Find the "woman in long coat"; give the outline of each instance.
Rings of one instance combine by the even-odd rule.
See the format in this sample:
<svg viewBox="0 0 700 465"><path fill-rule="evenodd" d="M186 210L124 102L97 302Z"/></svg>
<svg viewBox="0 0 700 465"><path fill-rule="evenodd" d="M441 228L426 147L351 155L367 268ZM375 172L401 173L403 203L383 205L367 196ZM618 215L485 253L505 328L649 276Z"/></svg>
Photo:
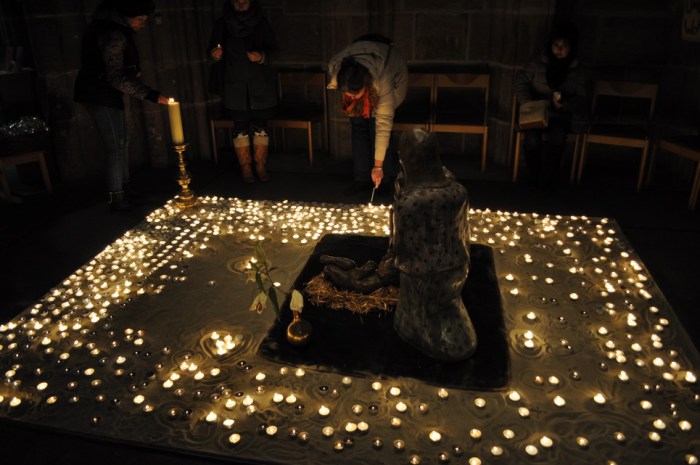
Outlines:
<svg viewBox="0 0 700 465"><path fill-rule="evenodd" d="M209 55L215 63L209 90L221 93L225 119L232 119L235 123L233 143L242 172L243 181L249 183L255 181L252 168L253 157L257 174L261 181L269 181L266 168L269 140L267 129L267 120L271 118L277 105L276 71L268 65L270 54L277 49L275 36L269 23L263 15L258 0L226 0L223 6L223 15L216 22L209 46ZM212 82L218 83L219 89L212 89ZM251 158L251 137L253 142L254 152Z"/></svg>

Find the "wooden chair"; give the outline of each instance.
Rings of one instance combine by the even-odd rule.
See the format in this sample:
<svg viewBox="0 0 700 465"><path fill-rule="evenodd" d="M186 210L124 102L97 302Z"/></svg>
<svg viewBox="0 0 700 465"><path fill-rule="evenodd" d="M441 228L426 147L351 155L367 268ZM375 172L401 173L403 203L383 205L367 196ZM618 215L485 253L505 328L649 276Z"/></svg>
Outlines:
<svg viewBox="0 0 700 465"><path fill-rule="evenodd" d="M433 118L434 84L434 75L431 73L409 73L407 94L405 100L396 110L393 122L393 130L398 131L402 131L416 129L425 129L430 131Z"/></svg>
<svg viewBox="0 0 700 465"><path fill-rule="evenodd" d="M0 185L7 200L11 199L11 191L6 172L7 167L29 163L38 162L44 186L49 194L53 193L52 186L46 161L46 150L49 145L49 132L5 138L0 140ZM33 71L22 71L17 73L0 74L0 124L16 120L23 116L34 115L46 119L42 113L36 88L36 78Z"/></svg>
<svg viewBox="0 0 700 465"><path fill-rule="evenodd" d="M481 169L484 173L486 165L488 134L488 121L487 117L490 77L488 73L449 73L435 75L434 104L434 120L431 128L433 132L472 134L482 134Z"/></svg>
<svg viewBox="0 0 700 465"><path fill-rule="evenodd" d="M515 96L513 96L512 103L512 111L509 136L509 145L508 149L509 163L513 158L512 182L516 182L518 178L521 146L523 130L517 125L519 105ZM574 142L574 149L572 157L572 162L570 172L570 183L574 184L577 167L579 149L581 138L581 134L571 132L567 136L567 142ZM513 157L513 140L515 136L515 152Z"/></svg>
<svg viewBox="0 0 700 465"><path fill-rule="evenodd" d="M687 158L696 162L696 167L693 179L688 206L688 210L694 210L697 202L698 196L700 192L700 135L686 135L682 136L668 137L659 139L653 148L648 178L651 178L656 154L659 149L673 154Z"/></svg>
<svg viewBox="0 0 700 465"><path fill-rule="evenodd" d="M42 179L46 189L49 194L53 194L52 186L45 158L45 154L44 150L38 150L29 152L6 155L0 155L0 182L5 198L8 200L12 198L9 183L6 174L6 168L11 166L34 162L38 162L40 167Z"/></svg>
<svg viewBox="0 0 700 465"><path fill-rule="evenodd" d="M327 151L328 128L326 82L325 72L319 71L310 71L280 70L278 77L278 85L280 104L279 109L274 118L268 121L268 125L272 128L282 128L282 135L283 149L286 149L284 134L284 129L305 129L307 133L309 162L313 166L313 125L317 123L321 126L323 145L323 149Z"/></svg>
<svg viewBox="0 0 700 465"><path fill-rule="evenodd" d="M217 136L216 131L219 129L226 129L229 143L231 142L232 138L232 130L235 126L234 121L230 120L222 119L215 118L210 120L210 127L212 143L212 151L214 162L218 165L218 151Z"/></svg>
<svg viewBox="0 0 700 465"><path fill-rule="evenodd" d="M577 174L577 183L580 183L586 158L588 145L592 143L642 149L638 175L637 192L642 188L649 147L648 126L654 113L658 86L654 84L632 82L596 81L592 101L592 123L584 136Z"/></svg>

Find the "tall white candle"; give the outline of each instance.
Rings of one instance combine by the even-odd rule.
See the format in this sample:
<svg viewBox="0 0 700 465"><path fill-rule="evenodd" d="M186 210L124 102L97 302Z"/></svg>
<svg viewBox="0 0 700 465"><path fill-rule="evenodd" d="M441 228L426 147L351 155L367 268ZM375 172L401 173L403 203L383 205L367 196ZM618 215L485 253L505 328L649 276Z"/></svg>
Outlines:
<svg viewBox="0 0 700 465"><path fill-rule="evenodd" d="M180 145L184 144L184 136L179 102L177 102L172 98L170 98L168 104L168 110L172 141L173 145Z"/></svg>

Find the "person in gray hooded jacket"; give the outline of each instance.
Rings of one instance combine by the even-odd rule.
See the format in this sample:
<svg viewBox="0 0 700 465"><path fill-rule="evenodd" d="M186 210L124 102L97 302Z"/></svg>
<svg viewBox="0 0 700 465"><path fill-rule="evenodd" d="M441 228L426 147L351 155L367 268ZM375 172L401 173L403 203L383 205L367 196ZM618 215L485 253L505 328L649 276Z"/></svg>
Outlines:
<svg viewBox="0 0 700 465"><path fill-rule="evenodd" d="M345 193L352 194L372 185L377 188L384 177L383 166L390 139L395 109L404 101L407 90L408 74L406 62L390 40L378 34L369 34L359 38L332 58L329 63L330 89L340 89L343 93L342 109L345 114L349 116L352 129L352 145L354 184Z"/></svg>

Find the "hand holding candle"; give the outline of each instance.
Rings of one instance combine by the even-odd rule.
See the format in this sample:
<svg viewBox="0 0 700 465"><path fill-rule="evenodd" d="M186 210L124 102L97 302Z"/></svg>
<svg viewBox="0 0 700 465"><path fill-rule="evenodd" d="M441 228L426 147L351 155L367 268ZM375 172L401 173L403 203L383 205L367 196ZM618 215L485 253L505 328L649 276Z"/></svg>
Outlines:
<svg viewBox="0 0 700 465"><path fill-rule="evenodd" d="M180 145L184 144L184 136L179 102L175 102L174 98L170 98L168 102L168 110L172 141L173 145Z"/></svg>

